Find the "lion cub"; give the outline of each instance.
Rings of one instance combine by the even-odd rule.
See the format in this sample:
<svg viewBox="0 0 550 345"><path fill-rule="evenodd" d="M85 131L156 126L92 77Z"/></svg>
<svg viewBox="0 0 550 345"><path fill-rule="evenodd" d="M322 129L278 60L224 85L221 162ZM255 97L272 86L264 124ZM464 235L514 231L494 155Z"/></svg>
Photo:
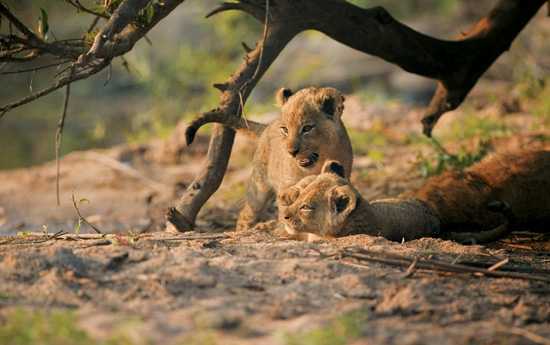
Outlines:
<svg viewBox="0 0 550 345"><path fill-rule="evenodd" d="M289 89L282 88L276 93L277 102L281 107L281 117L267 126L240 118L225 118L210 114L197 119L190 125L186 134L191 141L199 127L208 122L218 122L240 130L249 130L259 135L258 145L254 155L252 176L248 186L245 204L238 217L237 230L248 229L263 218L267 208L275 198L277 192L296 183L306 176L319 174L324 163L329 160L339 160L344 167L348 178L351 170L353 154L350 140L341 118L344 107L344 96L335 88L321 88L309 87L294 93Z"/></svg>
<svg viewBox="0 0 550 345"><path fill-rule="evenodd" d="M448 172L428 180L423 187L407 196L370 202L362 198L343 173L343 167L336 161L326 161L320 175L306 177L297 184L284 190L278 195L280 220L291 233L312 233L327 237L342 236L352 234L366 234L379 235L395 241L410 240L422 237L441 237L463 242L489 242L504 236L512 228L527 226L545 231L550 218L550 150L525 150L504 154L494 154L462 172ZM455 232L467 229L472 232Z"/></svg>

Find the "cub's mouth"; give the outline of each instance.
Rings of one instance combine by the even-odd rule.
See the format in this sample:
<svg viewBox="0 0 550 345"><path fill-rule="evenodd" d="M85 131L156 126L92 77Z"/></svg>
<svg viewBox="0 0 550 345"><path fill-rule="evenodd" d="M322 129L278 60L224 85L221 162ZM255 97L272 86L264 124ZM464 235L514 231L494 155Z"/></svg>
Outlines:
<svg viewBox="0 0 550 345"><path fill-rule="evenodd" d="M309 155L309 156L304 158L298 159L298 164L300 167L307 168L312 166L317 162L319 158L319 154L314 152Z"/></svg>

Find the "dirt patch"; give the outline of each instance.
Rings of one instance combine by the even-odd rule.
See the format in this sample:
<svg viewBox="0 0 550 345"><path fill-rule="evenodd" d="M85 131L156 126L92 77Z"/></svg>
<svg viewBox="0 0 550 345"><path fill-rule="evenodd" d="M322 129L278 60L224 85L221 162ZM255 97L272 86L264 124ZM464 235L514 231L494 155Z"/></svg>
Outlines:
<svg viewBox="0 0 550 345"><path fill-rule="evenodd" d="M327 255L351 246L422 258L433 257L450 262L496 262L508 257L511 267L526 267L550 278L550 261L546 253L538 255L519 253L503 244L491 246L464 246L436 239L425 239L399 244L384 239L360 235L340 240L309 243L279 239L264 230L240 234L228 232L226 238L210 239L170 240L171 234L156 233L136 238L121 237L107 245L99 245L96 240L65 241L54 240L38 244L24 244L29 238L9 246L3 245L0 258L1 314L7 316L15 307L77 309L78 324L95 337L105 337L129 320L134 320L133 332L155 343L175 343L199 332L211 332L220 343L250 343L283 344L289 341L285 336L301 333L305 335L352 310L364 320L354 337L376 343L399 344L458 344L481 339L488 343L526 344L525 337L510 334L510 330L520 329L549 337L550 309L550 283L516 279L496 278L418 270L411 275L404 276L406 268L374 263L359 262Z"/></svg>
<svg viewBox="0 0 550 345"><path fill-rule="evenodd" d="M393 344L548 343L550 336L550 283L418 269L406 275L407 268L371 262L361 262L335 255L346 248L359 248L486 267L507 257L510 262L499 270L513 269L550 277L550 242L547 235L521 233L489 246L466 246L436 239L423 239L401 244L365 235L312 243L293 241L274 235L275 222L264 224L247 233L232 232L248 175L252 141L239 136L225 182L200 214L197 232L185 234L193 239L173 240L174 235L164 232L164 212L200 168L208 140L200 136L189 150L182 145L181 127L171 140L99 151L74 152L61 161L61 206L55 206L55 165L51 163L27 169L0 172L0 231L4 236L0 238L0 340L6 329L1 326L23 311L72 310L77 327L96 339L107 339L122 332L132 344L162 343L175 344L323 344L368 343ZM388 106L383 117L352 97L348 97L349 107L357 112L343 116L350 129L356 132L353 182L368 199L391 196L418 187L424 180L419 164L435 157L429 143L418 136L420 111ZM550 132L528 113L505 114L490 104L474 115L483 119L486 132L465 136L471 128L455 126L466 123L469 115L456 111L446 116L435 133L445 139L448 151L475 150L481 138L491 141L494 150L545 145ZM87 225L80 225L70 197L74 192L83 216L105 232L126 235L75 241L38 239L24 232L40 230L91 233Z"/></svg>

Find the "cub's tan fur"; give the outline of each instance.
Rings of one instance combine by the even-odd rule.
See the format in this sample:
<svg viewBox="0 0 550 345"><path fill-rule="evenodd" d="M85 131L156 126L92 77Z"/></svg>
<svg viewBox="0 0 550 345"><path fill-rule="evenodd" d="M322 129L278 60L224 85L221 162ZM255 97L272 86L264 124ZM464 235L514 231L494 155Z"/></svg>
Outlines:
<svg viewBox="0 0 550 345"><path fill-rule="evenodd" d="M248 187L246 201L237 221L237 230L250 227L263 218L266 209L273 200L279 190L293 185L306 176L319 174L325 161L338 159L345 168L348 175L351 170L353 153L349 137L341 119L344 106L344 96L335 88L320 88L310 87L294 93L288 89L280 89L276 95L278 103L281 107L281 117L267 126L250 121L229 119L213 113L196 120L190 125L188 133L191 138L200 126L208 122L219 122L237 129L253 132L259 136L258 145L252 162L253 168L252 177Z"/></svg>
<svg viewBox="0 0 550 345"><path fill-rule="evenodd" d="M396 199L381 200L368 203L341 173L338 162L326 162L320 175L307 177L295 185L279 193L279 209L280 219L291 232L314 233L329 237L361 233L379 235L395 241L408 240L423 237L442 237L464 242L471 240L479 242L488 242L503 236L511 229L528 225L530 231L539 228L545 231L550 218L550 150L525 150L509 153L492 155L463 172L448 172L430 179L417 191ZM465 230L469 233L458 232Z"/></svg>

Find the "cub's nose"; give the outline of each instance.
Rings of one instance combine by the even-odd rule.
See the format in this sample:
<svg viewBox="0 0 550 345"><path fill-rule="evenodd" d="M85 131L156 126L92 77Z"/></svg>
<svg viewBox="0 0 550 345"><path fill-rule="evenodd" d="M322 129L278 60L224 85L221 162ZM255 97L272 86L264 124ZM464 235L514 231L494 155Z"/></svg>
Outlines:
<svg viewBox="0 0 550 345"><path fill-rule="evenodd" d="M288 150L289 154L294 157L298 154L299 150L298 148L294 147L289 149Z"/></svg>

